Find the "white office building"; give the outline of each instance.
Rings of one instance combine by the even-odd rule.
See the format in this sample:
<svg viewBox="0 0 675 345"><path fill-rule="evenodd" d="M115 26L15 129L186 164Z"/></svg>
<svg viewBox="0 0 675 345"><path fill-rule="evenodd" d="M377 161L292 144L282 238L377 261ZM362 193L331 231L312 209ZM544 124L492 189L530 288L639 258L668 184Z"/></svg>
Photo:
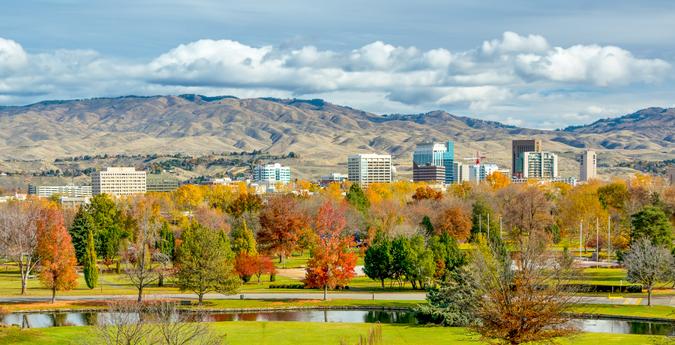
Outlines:
<svg viewBox="0 0 675 345"><path fill-rule="evenodd" d="M536 152L522 152L518 160L518 167L522 173L522 178L529 179L552 179L558 177L558 158L556 154L545 151L540 151Z"/></svg>
<svg viewBox="0 0 675 345"><path fill-rule="evenodd" d="M597 156L595 151L588 150L583 153L581 158L580 167L580 181L588 181L597 177Z"/></svg>
<svg viewBox="0 0 675 345"><path fill-rule="evenodd" d="M37 185L32 185L32 184L28 186L28 194L37 196L43 198L48 198L54 195L58 195L62 197L82 198L91 197L92 195L92 186L64 185L57 186Z"/></svg>
<svg viewBox="0 0 675 345"><path fill-rule="evenodd" d="M364 187L372 183L385 183L392 182L393 174L392 160L391 155L369 154L357 154L348 156L348 177L349 181L356 183Z"/></svg>
<svg viewBox="0 0 675 345"><path fill-rule="evenodd" d="M490 174L500 171L500 168L495 164L482 164L478 165L474 165L470 166L469 173L469 181L478 183L485 180Z"/></svg>
<svg viewBox="0 0 675 345"><path fill-rule="evenodd" d="M453 182L455 183L459 183L466 182L470 181L470 171L471 165L464 164L460 162L454 162L453 165L453 178L454 176Z"/></svg>
<svg viewBox="0 0 675 345"><path fill-rule="evenodd" d="M274 184L279 182L282 183L289 183L291 180L291 172L290 167L285 167L278 163L273 164L261 165L253 167L253 181L256 183Z"/></svg>
<svg viewBox="0 0 675 345"><path fill-rule="evenodd" d="M142 194L146 192L146 171L137 171L132 167L109 167L103 171L98 171L92 174L92 195L104 194L108 194L117 196L124 195Z"/></svg>

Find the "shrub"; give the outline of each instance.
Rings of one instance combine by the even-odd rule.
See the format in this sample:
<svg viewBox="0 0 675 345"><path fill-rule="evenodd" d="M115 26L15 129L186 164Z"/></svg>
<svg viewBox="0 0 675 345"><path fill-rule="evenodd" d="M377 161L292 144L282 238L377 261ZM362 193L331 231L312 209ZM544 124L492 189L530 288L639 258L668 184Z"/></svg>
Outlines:
<svg viewBox="0 0 675 345"><path fill-rule="evenodd" d="M269 287L271 289L303 289L305 288L305 284L301 283L291 283L287 284L270 284Z"/></svg>

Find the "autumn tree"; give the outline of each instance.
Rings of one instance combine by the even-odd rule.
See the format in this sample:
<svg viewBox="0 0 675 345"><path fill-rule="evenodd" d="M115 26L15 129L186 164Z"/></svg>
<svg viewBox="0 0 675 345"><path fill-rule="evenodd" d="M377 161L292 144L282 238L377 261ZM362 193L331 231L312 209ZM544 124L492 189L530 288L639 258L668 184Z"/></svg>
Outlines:
<svg viewBox="0 0 675 345"><path fill-rule="evenodd" d="M484 338L497 340L509 344L517 344L549 340L553 338L568 334L573 331L568 322L570 317L566 314L577 298L567 290L567 284L575 275L564 266L550 264L550 256L547 252L547 236L543 233L536 233L526 238L519 247L519 253L513 262L506 253L482 241L479 247L474 253L470 270L474 275L476 295L478 299L475 308L475 316L480 321L470 326Z"/></svg>
<svg viewBox="0 0 675 345"><path fill-rule="evenodd" d="M502 209L500 213L503 215L503 221L512 239L519 242L523 241L528 235L537 232L543 232L547 227L551 225L553 220L551 214L552 205L544 192L534 185L527 185L523 186L511 185L498 192L498 196Z"/></svg>
<svg viewBox="0 0 675 345"><path fill-rule="evenodd" d="M93 230L90 230L87 237L86 246L86 250L84 254L83 263L83 268L85 281L88 287L91 289L95 288L98 282L98 273L97 258L94 241Z"/></svg>
<svg viewBox="0 0 675 345"><path fill-rule="evenodd" d="M247 193L240 193L237 198L232 201L226 208L226 212L232 216L238 218L242 217L246 213L252 213L256 212L261 209L262 205L262 199L258 195L246 192Z"/></svg>
<svg viewBox="0 0 675 345"><path fill-rule="evenodd" d="M511 181L507 175L500 172L496 171L487 176L486 178L486 182L491 186L493 190L498 190L503 188L507 186L511 183Z"/></svg>
<svg viewBox="0 0 675 345"><path fill-rule="evenodd" d="M444 210L440 215L436 229L437 233L446 233L459 241L464 241L469 237L472 225L471 219L461 207L453 206Z"/></svg>
<svg viewBox="0 0 675 345"><path fill-rule="evenodd" d="M444 281L450 278L451 274L467 264L468 260L466 256L459 248L457 241L447 233L444 233L440 235L435 235L429 238L427 246L430 248L433 254L435 263L435 269L434 278L440 281Z"/></svg>
<svg viewBox="0 0 675 345"><path fill-rule="evenodd" d="M245 252L241 252L236 255L235 260L235 269L243 283L248 283L253 275L257 272L257 255L250 255Z"/></svg>
<svg viewBox="0 0 675 345"><path fill-rule="evenodd" d="M269 199L267 205L261 211L259 216L261 228L257 235L257 241L262 250L265 252L279 257L279 262L283 262L287 256L291 254L293 250L297 248L299 238L302 230L307 224L306 218L299 208L297 200L293 196L287 195L275 196Z"/></svg>
<svg viewBox="0 0 675 345"><path fill-rule="evenodd" d="M123 253L123 257L125 265L125 273L138 292L137 302L141 302L143 297L143 292L145 288L159 279L159 274L158 267L153 266L152 253L152 248L157 241L162 224L160 218L158 206L151 197L140 197L133 206L133 210L136 227L133 240Z"/></svg>
<svg viewBox="0 0 675 345"><path fill-rule="evenodd" d="M36 200L31 200L26 202L17 202L13 201L4 204L0 204L0 252L7 258L18 263L21 279L21 295L27 294L27 282L29 277L40 260L37 254L38 240L38 230L37 221L44 205Z"/></svg>
<svg viewBox="0 0 675 345"><path fill-rule="evenodd" d="M364 263L364 272L369 278L380 281L383 290L385 286L384 284L386 279L390 278L393 258L391 252L391 242L384 232L378 231L373 241L365 252Z"/></svg>
<svg viewBox="0 0 675 345"><path fill-rule="evenodd" d="M354 268L357 260L356 254L352 252L354 242L352 237L343 233L346 223L343 206L327 200L320 208L315 218L313 226L319 237L318 243L312 251L312 256L307 265L306 271L305 282L309 287L316 287L323 288L325 301L327 298L327 289L347 285L351 278L355 276Z"/></svg>
<svg viewBox="0 0 675 345"><path fill-rule="evenodd" d="M472 214L471 219L472 223L471 232L471 240L473 241L477 240L478 236L482 233L484 234L490 232L498 231L498 224L496 224L495 214L488 203L480 197L472 204Z"/></svg>
<svg viewBox="0 0 675 345"><path fill-rule="evenodd" d="M50 206L41 210L38 216L37 223L38 244L37 249L37 253L41 259L40 270L40 279L44 286L52 290L52 294L51 303L55 302L57 291L70 290L77 286L77 275L75 268L77 263L70 235L65 228L62 217L58 209L54 206Z"/></svg>
<svg viewBox="0 0 675 345"><path fill-rule="evenodd" d="M193 223L182 232L182 243L177 252L176 271L177 285L181 291L191 291L197 294L200 305L206 293L215 291L225 294L235 293L241 283L234 269L234 258L228 242L220 233L202 226L197 223Z"/></svg>
<svg viewBox="0 0 675 345"><path fill-rule="evenodd" d="M261 282L261 276L264 274L268 274L272 275L275 273L276 269L270 257L261 255L257 255L255 260L256 265L255 276L256 274L258 284L262 283Z"/></svg>
<svg viewBox="0 0 675 345"><path fill-rule="evenodd" d="M428 186L421 186L423 187L418 187L412 197L412 199L417 201L422 200L439 200L443 198L443 193L435 190L431 188Z"/></svg>

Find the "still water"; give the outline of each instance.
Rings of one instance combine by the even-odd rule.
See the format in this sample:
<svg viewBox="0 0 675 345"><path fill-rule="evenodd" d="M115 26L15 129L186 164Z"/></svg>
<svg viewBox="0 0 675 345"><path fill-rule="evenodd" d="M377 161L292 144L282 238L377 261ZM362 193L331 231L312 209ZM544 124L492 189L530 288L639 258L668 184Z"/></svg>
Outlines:
<svg viewBox="0 0 675 345"><path fill-rule="evenodd" d="M314 322L363 323L377 323L418 324L414 312L406 311L364 310L301 310L299 311L240 312L216 312L206 314L204 321L281 321ZM4 316L0 323L8 325L16 325L23 328L36 328L93 325L104 323L110 318L110 314L106 312L54 312L52 313L11 313ZM577 319L573 321L582 331L589 332L627 334L675 335L675 323L659 322L652 322L636 320L602 319ZM187 319L190 314L185 314Z"/></svg>

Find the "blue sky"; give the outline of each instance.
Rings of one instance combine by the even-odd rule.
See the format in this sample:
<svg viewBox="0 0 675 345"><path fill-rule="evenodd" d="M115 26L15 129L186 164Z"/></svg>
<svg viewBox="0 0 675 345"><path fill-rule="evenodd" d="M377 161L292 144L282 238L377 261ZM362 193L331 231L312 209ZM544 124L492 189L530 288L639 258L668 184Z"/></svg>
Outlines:
<svg viewBox="0 0 675 345"><path fill-rule="evenodd" d="M627 113L649 106L675 106L675 5L670 1L481 1L202 1L86 1L64 0L60 1L4 1L0 6L0 105L21 105L45 99L81 98L105 96L192 93L212 95L229 94L241 97L273 96L324 99L378 113L409 113L443 109L455 113L530 127L555 128Z"/></svg>

